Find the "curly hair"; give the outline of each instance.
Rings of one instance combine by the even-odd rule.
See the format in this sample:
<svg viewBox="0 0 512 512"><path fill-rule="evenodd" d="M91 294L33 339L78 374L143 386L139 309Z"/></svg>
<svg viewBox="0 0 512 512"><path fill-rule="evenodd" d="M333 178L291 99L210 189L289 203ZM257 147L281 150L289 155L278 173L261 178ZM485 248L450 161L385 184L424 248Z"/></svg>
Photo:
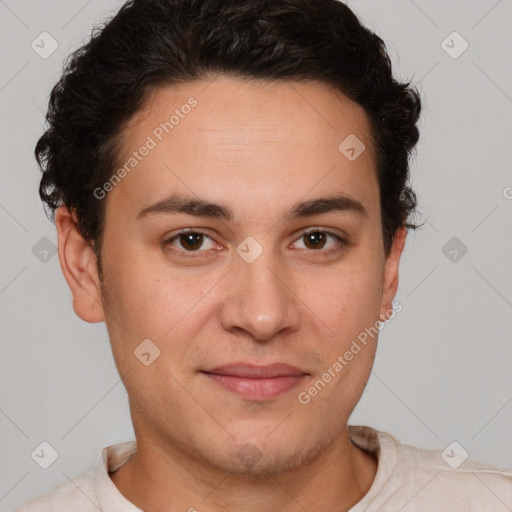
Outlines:
<svg viewBox="0 0 512 512"><path fill-rule="evenodd" d="M61 77L51 92L46 120L46 131L37 142L35 153L42 175L39 190L40 196L54 222L55 208L64 205L76 214L78 228L100 256L106 202L93 197L93 191L111 177L118 163L125 125L139 111L156 88L205 78L216 73L247 79L303 81L314 80L331 85L364 108L369 120L376 153L376 169L380 192L382 230L385 252L388 256L397 229L402 226L418 228L408 220L417 207L416 195L409 185L409 157L419 138L417 123L421 109L420 94L408 83L399 83L392 75L392 66L383 40L361 24L355 14L340 0L150 0L130 0L109 20L93 28L89 41L67 57Z"/></svg>

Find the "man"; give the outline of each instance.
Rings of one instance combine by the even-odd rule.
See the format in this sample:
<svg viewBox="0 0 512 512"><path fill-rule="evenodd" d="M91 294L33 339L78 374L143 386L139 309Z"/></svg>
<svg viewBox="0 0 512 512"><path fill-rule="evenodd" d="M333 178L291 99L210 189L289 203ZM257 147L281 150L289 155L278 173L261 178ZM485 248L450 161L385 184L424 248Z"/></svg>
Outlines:
<svg viewBox="0 0 512 512"><path fill-rule="evenodd" d="M512 506L512 471L467 461L453 469L439 453L403 445L388 434L366 427L348 426L348 420L362 394L372 369L379 329L395 314L399 263L417 198L408 185L408 158L418 139L419 96L413 88L395 81L383 41L361 25L346 5L335 0L132 0L74 56L51 95L47 129L35 151L43 172L40 196L55 214L61 267L72 292L74 310L85 322L106 322L116 365L127 390L136 440L104 448L90 472L21 507L18 511L285 511L500 511Z"/></svg>

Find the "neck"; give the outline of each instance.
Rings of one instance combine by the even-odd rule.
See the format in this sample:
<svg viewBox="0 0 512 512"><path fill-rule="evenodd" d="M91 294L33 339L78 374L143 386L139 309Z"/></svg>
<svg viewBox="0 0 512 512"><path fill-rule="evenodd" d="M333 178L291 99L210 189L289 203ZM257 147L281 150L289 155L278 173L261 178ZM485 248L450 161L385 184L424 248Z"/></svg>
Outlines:
<svg viewBox="0 0 512 512"><path fill-rule="evenodd" d="M263 510L279 510L283 512L291 512L320 509L347 511L363 498L370 488L377 470L377 461L375 457L352 444L349 439L347 426L336 440L313 459L296 469L276 475L252 476L229 473L195 458L176 447L163 446L143 441L148 437L137 438L137 452L120 468L110 476L115 485L126 498L141 509L156 512L168 512L176 510L204 512L217 512L229 510L243 510L247 512L259 512Z"/></svg>

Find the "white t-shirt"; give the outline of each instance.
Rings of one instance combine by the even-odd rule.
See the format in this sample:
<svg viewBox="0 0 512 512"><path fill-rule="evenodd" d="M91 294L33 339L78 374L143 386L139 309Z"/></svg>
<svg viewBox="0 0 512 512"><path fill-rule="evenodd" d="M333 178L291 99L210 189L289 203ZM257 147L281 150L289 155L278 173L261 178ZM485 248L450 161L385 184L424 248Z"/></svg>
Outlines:
<svg viewBox="0 0 512 512"><path fill-rule="evenodd" d="M349 435L352 442L363 449L375 453L378 459L378 469L370 490L360 502L349 510L353 512L512 512L512 470L505 469L463 459L461 448L455 446L447 450L425 450L400 443L389 434L369 427L349 426ZM39 497L18 508L15 512L126 512L142 512L121 494L108 475L123 465L136 450L136 441L129 441L104 448L99 454L92 469L71 482L67 481L50 492Z"/></svg>

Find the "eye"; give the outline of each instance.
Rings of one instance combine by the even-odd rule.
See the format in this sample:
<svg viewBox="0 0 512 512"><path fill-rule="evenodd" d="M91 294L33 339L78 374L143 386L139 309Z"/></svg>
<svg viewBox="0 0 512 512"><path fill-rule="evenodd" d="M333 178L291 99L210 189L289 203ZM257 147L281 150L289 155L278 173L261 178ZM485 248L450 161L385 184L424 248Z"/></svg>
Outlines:
<svg viewBox="0 0 512 512"><path fill-rule="evenodd" d="M314 229L303 233L298 240L304 241L305 249L312 252L329 253L339 250L344 246L349 244L348 242L339 236L331 232L318 229ZM332 242L329 246L328 242L330 239Z"/></svg>
<svg viewBox="0 0 512 512"><path fill-rule="evenodd" d="M181 231L171 238L164 242L164 246L172 246L177 252L188 253L198 253L205 252L212 249L218 248L218 246L209 235L201 231L189 229ZM195 257L195 254L187 254L187 257ZM210 243L205 245L205 240L209 240Z"/></svg>

